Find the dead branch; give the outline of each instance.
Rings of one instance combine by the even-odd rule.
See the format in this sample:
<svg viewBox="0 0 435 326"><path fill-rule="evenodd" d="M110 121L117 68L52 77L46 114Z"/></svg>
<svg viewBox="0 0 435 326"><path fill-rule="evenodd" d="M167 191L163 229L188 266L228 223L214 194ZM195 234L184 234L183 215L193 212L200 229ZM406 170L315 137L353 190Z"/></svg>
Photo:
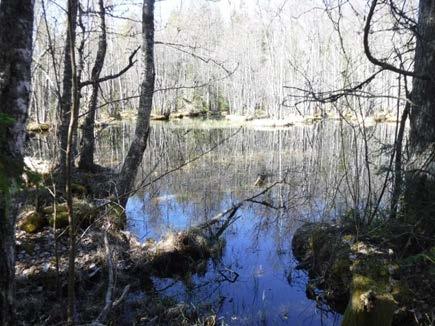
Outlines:
<svg viewBox="0 0 435 326"><path fill-rule="evenodd" d="M115 74L106 76L95 80L90 80L82 82L79 85L80 89L87 86L104 82L110 80L118 78L128 71L137 61L138 60L134 60L135 55L136 55L140 48L141 47L137 47L131 54L129 58L129 61L126 67L125 66L122 70Z"/></svg>

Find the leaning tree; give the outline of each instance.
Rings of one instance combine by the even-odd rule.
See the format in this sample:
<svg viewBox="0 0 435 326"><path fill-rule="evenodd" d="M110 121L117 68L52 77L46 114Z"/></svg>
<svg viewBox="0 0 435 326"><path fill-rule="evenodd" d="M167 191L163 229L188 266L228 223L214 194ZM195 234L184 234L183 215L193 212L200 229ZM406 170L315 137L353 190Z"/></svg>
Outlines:
<svg viewBox="0 0 435 326"><path fill-rule="evenodd" d="M117 185L117 189L122 205L125 206L129 194L132 190L137 172L138 168L141 164L143 155L147 145L150 126L150 116L152 107L155 82L154 45L154 8L155 0L143 0L142 30L143 46L142 50L144 63L145 67L143 73L143 78L139 103L135 134L122 168L120 174Z"/></svg>

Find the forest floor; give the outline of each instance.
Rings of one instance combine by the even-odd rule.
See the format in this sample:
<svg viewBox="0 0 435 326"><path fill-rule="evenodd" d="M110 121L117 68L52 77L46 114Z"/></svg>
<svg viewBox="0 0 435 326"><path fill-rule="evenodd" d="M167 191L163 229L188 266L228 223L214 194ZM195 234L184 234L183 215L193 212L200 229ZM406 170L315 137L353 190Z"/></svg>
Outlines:
<svg viewBox="0 0 435 326"><path fill-rule="evenodd" d="M178 258L178 262L192 262L187 268L194 269L202 259L208 259L208 253L203 256L195 256L193 248L200 248L197 244L192 245L194 238L186 240L187 234L177 235L178 239L168 246L168 242L141 244L127 232L122 231L106 220L102 219L87 229L82 229L77 242L76 263L76 298L78 322L86 324L97 321L101 323L148 325L184 324L215 325L215 317L209 306L195 307L161 296L158 290L153 287L151 277L163 272L176 278L175 272L180 270L174 268L174 261ZM65 320L67 291L68 255L68 236L64 229L58 233L57 241L54 240L54 233L52 227L45 227L34 234L17 229L17 256L16 269L18 313L18 319L22 325L51 325L60 323ZM110 312L105 320L99 319L110 295L111 302Z"/></svg>
<svg viewBox="0 0 435 326"><path fill-rule="evenodd" d="M398 231L405 231L407 227L395 222L356 233L354 228L343 225L336 225L317 223L307 223L296 232L293 239L293 252L299 263L298 268L308 270L310 279L307 285L307 295L320 304L327 304L344 314L343 325L433 325L435 318L435 246L421 249L409 248L409 242L398 241ZM407 234L401 232L402 237ZM408 244L406 249L404 243ZM394 231L395 236L390 232Z"/></svg>
<svg viewBox="0 0 435 326"><path fill-rule="evenodd" d="M153 285L152 277L163 275L181 280L185 275L195 273L213 255L219 255L220 243L211 243L197 230L189 230L185 232L169 235L160 242L146 241L142 244L128 232L123 231L125 223L124 211L113 201L109 199L105 200L91 201L98 189L100 197L107 188L101 186L106 178L98 175L92 179L78 172L74 176L74 181L93 180L92 185L84 182L75 185L74 207L78 220L79 230L76 243L75 276L76 305L78 322L86 324L93 322L104 324L108 322L115 324L156 325L191 325L215 325L216 317L209 306L193 306L164 297ZM28 194L17 224L16 239L16 255L17 307L18 319L22 325L52 325L62 323L66 317L69 241L66 207L59 197L55 210L46 191L41 188ZM53 225L53 217L56 213L57 228L56 233ZM110 312L105 314L107 305Z"/></svg>

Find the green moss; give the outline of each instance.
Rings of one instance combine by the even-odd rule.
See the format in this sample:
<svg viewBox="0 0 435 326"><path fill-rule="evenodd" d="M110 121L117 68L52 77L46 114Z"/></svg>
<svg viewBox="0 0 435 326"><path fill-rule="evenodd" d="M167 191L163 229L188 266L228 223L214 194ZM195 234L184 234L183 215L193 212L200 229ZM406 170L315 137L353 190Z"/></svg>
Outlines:
<svg viewBox="0 0 435 326"><path fill-rule="evenodd" d="M389 279L389 275L388 266L387 262L383 261L382 258L378 257L374 255L373 256L367 255L369 256L364 256L358 259L353 262L352 271L359 274L364 275L380 282L387 283Z"/></svg>
<svg viewBox="0 0 435 326"><path fill-rule="evenodd" d="M69 216L68 212L64 211L60 211L55 214L54 213L50 214L48 219L50 226L54 227L55 222L56 224L56 228L64 228L68 226L69 222Z"/></svg>
<svg viewBox="0 0 435 326"><path fill-rule="evenodd" d="M343 256L337 258L333 263L331 269L331 277L332 277L336 279L340 279L343 284L349 283L350 279L350 270L351 262L347 255L343 255Z"/></svg>
<svg viewBox="0 0 435 326"><path fill-rule="evenodd" d="M26 182L28 187L32 187L32 186L37 188L43 185L44 179L43 175L37 172L33 171L26 167L24 167L24 172L27 178L27 180Z"/></svg>
<svg viewBox="0 0 435 326"><path fill-rule="evenodd" d="M343 325L347 326L382 325L401 324L409 318L409 309L416 309L416 297L421 302L428 302L428 308L433 296L428 289L435 274L435 247L431 246L425 250L396 261L394 253L405 252L400 250L405 243L409 243L409 226L398 221L389 221L378 225L374 228L365 229L358 236L365 241L356 241L351 229L346 225L339 227L313 223L304 225L295 233L292 244L295 257L300 261L299 267L309 270L311 284L315 287L324 290L326 301L335 310L339 311L335 303L341 294L344 301L344 312ZM349 213L348 221L355 219ZM421 310L426 311L423 305ZM396 306L401 306L399 311ZM418 279L414 276L418 273ZM391 248L393 254L389 253Z"/></svg>
<svg viewBox="0 0 435 326"><path fill-rule="evenodd" d="M72 193L81 197L86 195L87 194L87 190L86 187L80 184L76 183L72 183L71 187Z"/></svg>
<svg viewBox="0 0 435 326"><path fill-rule="evenodd" d="M394 309L395 311L396 305L393 296L386 291L386 284L373 279L373 278L358 274L354 274L351 287L351 297L345 312L342 324L344 326L371 326L376 325L383 326L392 324Z"/></svg>
<svg viewBox="0 0 435 326"><path fill-rule="evenodd" d="M434 265L435 265L435 247L433 247L428 250L412 256L410 256L405 259L404 259L402 263L409 265L414 265L420 263L428 263Z"/></svg>
<svg viewBox="0 0 435 326"><path fill-rule="evenodd" d="M126 219L125 210L120 205L114 204L110 204L108 207L107 213L106 213L112 223L113 223L119 228L123 228L126 224Z"/></svg>
<svg viewBox="0 0 435 326"><path fill-rule="evenodd" d="M83 200L79 200L75 199L73 203L73 214L76 216L78 223L85 226L91 224L95 219L97 211L93 205ZM61 228L68 226L68 208L66 203L56 204L56 227ZM43 209L44 213L48 215L49 225L54 226L54 206L48 206Z"/></svg>
<svg viewBox="0 0 435 326"><path fill-rule="evenodd" d="M29 211L31 212L24 213L22 217L20 219L18 223L18 228L28 233L35 233L39 231L46 225L47 225L47 221L45 217L41 216L40 214L35 211Z"/></svg>

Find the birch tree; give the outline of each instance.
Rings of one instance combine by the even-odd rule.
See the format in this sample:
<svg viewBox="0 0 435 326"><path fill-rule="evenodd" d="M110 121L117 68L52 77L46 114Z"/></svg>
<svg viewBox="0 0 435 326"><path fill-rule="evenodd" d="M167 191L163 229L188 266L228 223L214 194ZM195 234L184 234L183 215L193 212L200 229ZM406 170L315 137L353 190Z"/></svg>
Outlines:
<svg viewBox="0 0 435 326"><path fill-rule="evenodd" d="M143 79L141 90L135 134L122 168L119 177L117 188L118 193L121 197L121 203L124 207L128 198L128 193L132 190L137 172L138 168L141 164L143 155L147 145L150 126L150 116L152 108L155 79L154 54L154 10L155 0L144 0L142 10L142 32L143 46L142 51L144 64Z"/></svg>

